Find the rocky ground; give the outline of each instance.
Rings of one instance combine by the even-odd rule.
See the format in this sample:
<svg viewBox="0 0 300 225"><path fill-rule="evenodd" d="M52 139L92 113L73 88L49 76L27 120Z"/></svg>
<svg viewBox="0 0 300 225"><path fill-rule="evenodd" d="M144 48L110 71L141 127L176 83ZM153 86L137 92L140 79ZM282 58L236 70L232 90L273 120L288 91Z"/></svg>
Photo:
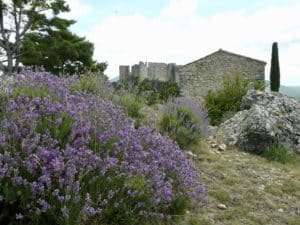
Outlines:
<svg viewBox="0 0 300 225"><path fill-rule="evenodd" d="M198 215L190 214L184 224L194 225L199 224L242 225L260 224L281 225L285 224L294 225L300 225L300 155L295 155L294 160L286 164L282 164L275 162L271 162L259 156L240 151L236 149L225 148L216 144L215 140L206 140L202 145L201 149L198 149L197 156L191 153L190 154L195 160L199 168L202 182L206 187L208 191L208 205L202 209Z"/></svg>

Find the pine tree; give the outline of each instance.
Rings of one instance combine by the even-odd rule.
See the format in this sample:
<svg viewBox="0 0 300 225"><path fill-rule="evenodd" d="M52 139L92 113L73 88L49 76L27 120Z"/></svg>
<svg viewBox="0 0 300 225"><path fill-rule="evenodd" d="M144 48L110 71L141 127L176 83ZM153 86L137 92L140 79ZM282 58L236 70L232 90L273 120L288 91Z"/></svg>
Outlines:
<svg viewBox="0 0 300 225"><path fill-rule="evenodd" d="M21 50L25 36L25 35L34 31L38 31L43 33L44 29L48 26L49 21L45 13L48 12L50 16L52 14L56 18L59 13L63 12L67 12L70 10L65 0L5 0L7 1L0 0L0 51L4 58L0 60L0 67L3 67L5 65L2 63L6 63L7 74L11 74L17 71L20 63L19 59L22 54Z"/></svg>
<svg viewBox="0 0 300 225"><path fill-rule="evenodd" d="M274 42L272 46L271 66L270 73L270 81L271 91L275 91L278 92L280 87L280 72L279 61L278 50L278 46L277 42Z"/></svg>

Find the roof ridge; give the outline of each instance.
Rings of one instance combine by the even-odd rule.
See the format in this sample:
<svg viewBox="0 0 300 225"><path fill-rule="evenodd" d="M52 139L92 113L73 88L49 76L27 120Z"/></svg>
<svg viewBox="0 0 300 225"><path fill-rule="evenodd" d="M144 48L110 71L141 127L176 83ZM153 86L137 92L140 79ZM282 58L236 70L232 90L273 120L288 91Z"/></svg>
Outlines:
<svg viewBox="0 0 300 225"><path fill-rule="evenodd" d="M222 51L226 53L242 57L250 59L256 61L261 62L267 64L265 61L257 59L250 57L235 53L225 50L221 49L218 50L221 51Z"/></svg>
<svg viewBox="0 0 300 225"><path fill-rule="evenodd" d="M219 52L222 52L233 55L245 58L255 61L262 63L267 64L266 62L261 60L257 59L242 55L231 52L224 50L221 48L220 49L205 56L191 62L184 65L182 66L186 66L196 62L204 59L210 57L210 56L215 54Z"/></svg>

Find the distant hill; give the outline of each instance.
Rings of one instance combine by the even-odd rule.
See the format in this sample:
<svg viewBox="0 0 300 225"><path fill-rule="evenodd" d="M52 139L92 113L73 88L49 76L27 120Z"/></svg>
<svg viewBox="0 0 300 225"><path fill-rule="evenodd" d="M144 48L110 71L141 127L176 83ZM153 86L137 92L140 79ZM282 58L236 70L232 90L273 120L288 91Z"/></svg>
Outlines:
<svg viewBox="0 0 300 225"><path fill-rule="evenodd" d="M285 94L289 96L294 97L299 100L300 100L300 86L289 86L281 85L280 88L279 92ZM267 86L266 90L269 91L270 91L270 85L269 87L270 82L268 81L266 81Z"/></svg>

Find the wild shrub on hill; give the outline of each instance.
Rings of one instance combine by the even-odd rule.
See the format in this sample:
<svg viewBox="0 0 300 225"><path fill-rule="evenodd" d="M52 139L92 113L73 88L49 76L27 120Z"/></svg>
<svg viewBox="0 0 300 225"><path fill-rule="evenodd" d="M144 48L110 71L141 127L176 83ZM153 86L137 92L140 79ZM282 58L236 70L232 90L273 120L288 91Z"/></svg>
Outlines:
<svg viewBox="0 0 300 225"><path fill-rule="evenodd" d="M263 150L261 154L262 156L271 161L277 161L282 163L286 163L290 161L291 161L291 155L285 147L280 145L273 145L275 146L271 146Z"/></svg>
<svg viewBox="0 0 300 225"><path fill-rule="evenodd" d="M250 80L243 78L237 75L232 79L228 78L224 78L223 83L223 88L217 91L213 92L214 91L209 91L204 98L205 107L206 107L208 111L208 115L211 120L212 125L219 125L222 119L223 115L229 112L233 113L239 111L242 98L247 93Z"/></svg>
<svg viewBox="0 0 300 225"><path fill-rule="evenodd" d="M189 208L201 205L204 201L205 191L199 180L197 171L185 153L171 140L158 134L150 127L142 127L135 129L131 119L126 118L120 108L96 95L90 93L71 90L64 80L46 73L28 73L17 75L12 89L8 92L3 104L7 105L6 110L0 112L0 224L44 224L63 225L90 224L94 223L103 224L145 224L150 221L163 219L182 214Z"/></svg>
<svg viewBox="0 0 300 225"><path fill-rule="evenodd" d="M117 102L122 108L126 115L131 118L134 119L135 127L139 127L143 121L144 120L144 116L141 112L141 110L143 106L143 101L137 96L136 96L129 94L125 94L127 95L120 96L120 98L118 102Z"/></svg>
<svg viewBox="0 0 300 225"><path fill-rule="evenodd" d="M108 79L103 73L99 72L100 73L92 73L81 75L78 77L74 76L72 77L68 77L65 81L70 87L71 92L74 93L78 92L81 93L81 92L86 93L97 95L104 99L108 99L111 100L114 96L114 89L112 85L107 81Z"/></svg>
<svg viewBox="0 0 300 225"><path fill-rule="evenodd" d="M267 86L265 83L266 82L262 80L258 80L254 82L253 85L254 90L257 90L264 91Z"/></svg>
<svg viewBox="0 0 300 225"><path fill-rule="evenodd" d="M140 83L138 88L140 92L137 92L141 95L149 93L146 96L147 103L148 105L152 105L158 103L163 103L167 101L167 100L171 98L178 97L180 94L180 89L179 85L175 82L171 81L150 80L146 78Z"/></svg>
<svg viewBox="0 0 300 225"><path fill-rule="evenodd" d="M205 110L199 102L186 98L177 98L167 104L163 112L159 125L161 132L169 135L172 139L176 141L180 147L186 149L191 146L199 142L201 138L207 134L207 127L209 123L208 117Z"/></svg>
<svg viewBox="0 0 300 225"><path fill-rule="evenodd" d="M151 105L159 103L163 103L167 101L169 99L180 96L180 88L178 84L176 82L170 81L151 80L147 78L140 81L137 77L133 77L126 82L120 83L122 82L114 83L115 90L119 91L123 89L124 89L130 92L129 93L137 95L141 98L142 97L148 105Z"/></svg>

